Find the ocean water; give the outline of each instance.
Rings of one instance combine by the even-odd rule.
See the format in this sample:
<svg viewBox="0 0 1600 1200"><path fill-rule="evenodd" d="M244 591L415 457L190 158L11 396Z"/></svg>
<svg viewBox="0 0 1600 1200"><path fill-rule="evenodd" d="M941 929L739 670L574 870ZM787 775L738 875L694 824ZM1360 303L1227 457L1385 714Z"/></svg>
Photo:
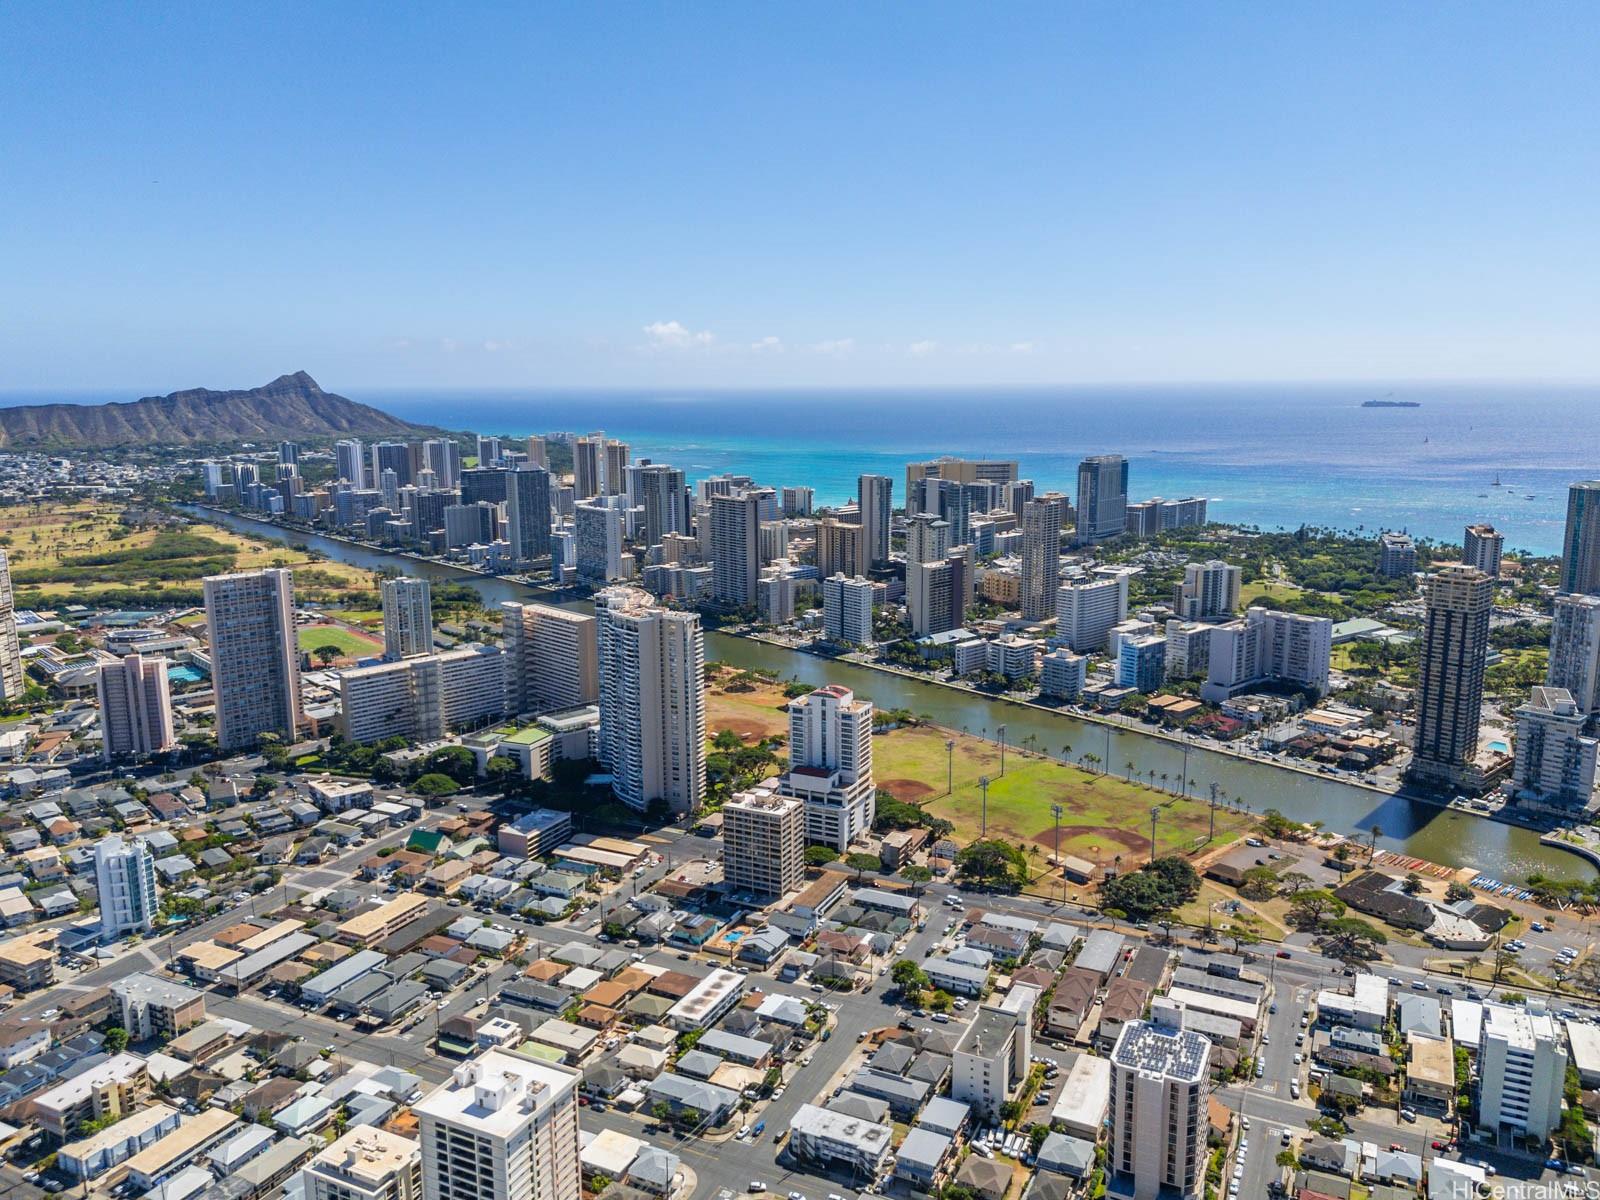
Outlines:
<svg viewBox="0 0 1600 1200"><path fill-rule="evenodd" d="M634 456L680 466L692 480L723 472L746 473L768 485L813 485L819 503L838 503L854 495L856 475L880 472L894 479L897 502L903 497L906 462L943 455L1018 459L1021 476L1074 495L1076 462L1087 453L1123 453L1130 461L1130 497L1207 495L1213 519L1276 528L1317 525L1369 533L1388 528L1458 544L1465 524L1488 520L1507 535L1507 546L1544 554L1560 552L1568 483L1600 475L1600 388L1404 388L1176 387L887 391L525 391L467 392L379 390L354 396L407 418L494 433L601 430L630 442ZM1386 397L1421 401L1419 409L1365 409L1361 401Z"/></svg>
<svg viewBox="0 0 1600 1200"><path fill-rule="evenodd" d="M326 384L331 390L419 422L504 434L602 431L630 442L634 456L680 466L692 480L724 472L745 473L771 486L811 485L820 503L838 503L854 495L856 475L875 472L893 478L897 503L903 500L906 462L944 455L1013 458L1040 489L1074 493L1076 462L1087 453L1122 453L1130 460L1130 498L1208 496L1213 519L1275 529L1314 525L1367 533L1388 528L1458 544L1465 524L1487 520L1506 534L1508 547L1546 554L1560 552L1567 484L1600 475L1600 389L1533 385L1372 387L1284 385L881 390L462 390L384 388ZM0 394L0 405L65 400L100 402L143 394L133 389L122 394ZM1386 397L1420 401L1419 409L1363 409L1361 401Z"/></svg>

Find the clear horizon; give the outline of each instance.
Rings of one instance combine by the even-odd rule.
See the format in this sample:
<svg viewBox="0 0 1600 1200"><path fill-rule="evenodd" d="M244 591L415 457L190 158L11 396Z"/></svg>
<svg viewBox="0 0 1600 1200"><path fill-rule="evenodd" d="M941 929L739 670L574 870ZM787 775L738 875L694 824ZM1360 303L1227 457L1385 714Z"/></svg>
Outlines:
<svg viewBox="0 0 1600 1200"><path fill-rule="evenodd" d="M178 3L157 11L72 4L13 7L0 14L0 149L14 185L0 193L8 284L0 305L0 393L56 391L251 387L302 365L332 391L401 387L621 389L854 388L1597 382L1600 151L1588 117L1600 107L1600 7L1575 3L1399 9L1361 0L1343 7L1018 5L995 11L939 2L924 8L636 6L621 15L593 9L399 11L372 3L245 10Z"/></svg>

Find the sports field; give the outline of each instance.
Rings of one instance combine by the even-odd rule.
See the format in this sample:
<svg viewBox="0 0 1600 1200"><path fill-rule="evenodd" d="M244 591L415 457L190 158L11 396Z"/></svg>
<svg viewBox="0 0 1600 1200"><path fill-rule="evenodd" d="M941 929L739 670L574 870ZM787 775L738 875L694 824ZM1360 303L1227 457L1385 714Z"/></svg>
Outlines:
<svg viewBox="0 0 1600 1200"><path fill-rule="evenodd" d="M330 646L337 647L345 658L359 658L383 651L383 644L379 640L359 634L343 626L327 624L300 627L297 633L298 645L303 652L312 653L319 647Z"/></svg>
<svg viewBox="0 0 1600 1200"><path fill-rule="evenodd" d="M984 806L977 779L988 775L987 834L1038 849L1046 857L1055 845L1054 805L1061 805L1060 851L1098 863L1110 864L1119 856L1134 862L1148 856L1151 807L1161 808L1156 827L1157 853L1194 849L1205 841L1209 823L1209 806L1113 776L1104 776L1008 748L1003 776L998 746L975 737L925 727L899 729L874 738L874 772L878 786L955 824L955 840L964 843L981 836ZM1228 840L1250 823L1246 815L1217 812L1217 841ZM954 741L953 792L947 791L947 741Z"/></svg>

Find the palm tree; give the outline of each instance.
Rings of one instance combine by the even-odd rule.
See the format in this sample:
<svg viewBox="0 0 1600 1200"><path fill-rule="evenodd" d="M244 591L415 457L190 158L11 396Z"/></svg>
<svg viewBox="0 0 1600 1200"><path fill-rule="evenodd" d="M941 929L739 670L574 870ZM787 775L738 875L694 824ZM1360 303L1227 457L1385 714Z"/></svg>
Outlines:
<svg viewBox="0 0 1600 1200"><path fill-rule="evenodd" d="M1125 762L1125 768L1127 775L1127 780L1131 783L1135 766L1134 762L1130 759Z"/></svg>
<svg viewBox="0 0 1600 1200"><path fill-rule="evenodd" d="M1383 832L1380 825L1374 824L1369 831L1369 866L1375 857L1376 841L1381 837Z"/></svg>
<svg viewBox="0 0 1600 1200"><path fill-rule="evenodd" d="M1070 761L1070 757L1072 748L1070 744L1063 743L1061 750L1061 757L1064 763Z"/></svg>

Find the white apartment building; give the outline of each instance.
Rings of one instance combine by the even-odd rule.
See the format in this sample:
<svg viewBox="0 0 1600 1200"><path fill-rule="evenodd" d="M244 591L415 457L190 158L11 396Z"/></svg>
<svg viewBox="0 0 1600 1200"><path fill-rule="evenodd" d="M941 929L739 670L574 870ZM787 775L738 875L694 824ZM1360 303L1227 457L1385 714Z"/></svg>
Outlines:
<svg viewBox="0 0 1600 1200"><path fill-rule="evenodd" d="M1518 793L1547 803L1585 809L1591 801L1600 741L1584 735L1587 719L1568 692L1561 688L1533 687L1528 702L1515 709L1516 731L1513 783Z"/></svg>
<svg viewBox="0 0 1600 1200"><path fill-rule="evenodd" d="M278 734L286 745L292 743L303 720L292 572L281 567L206 577L203 583L216 711L216 733L219 750L228 751L253 746L264 732Z"/></svg>
<svg viewBox="0 0 1600 1200"><path fill-rule="evenodd" d="M1185 566L1184 578L1175 591L1174 607L1179 616L1187 621L1212 621L1229 618L1238 607L1242 574L1241 568L1219 560L1203 563L1190 563Z"/></svg>
<svg viewBox="0 0 1600 1200"><path fill-rule="evenodd" d="M977 1117L990 1123L1000 1120L1000 1108L1027 1076L1031 1057L1031 1027L1033 1007L1039 993L1028 985L1016 985L1001 1005L983 1005L959 1042L951 1061L951 1099L969 1105Z"/></svg>
<svg viewBox="0 0 1600 1200"><path fill-rule="evenodd" d="M872 765L873 705L842 686L828 685L788 704L790 724L789 755L790 770L780 779L780 791L805 802L807 842L832 846L841 853L870 830L876 812Z"/></svg>
<svg viewBox="0 0 1600 1200"><path fill-rule="evenodd" d="M581 1187L576 1070L492 1048L455 1068L450 1078L412 1106L420 1122L423 1200L579 1200Z"/></svg>
<svg viewBox="0 0 1600 1200"><path fill-rule="evenodd" d="M1114 1195L1150 1200L1168 1196L1193 1197L1202 1194L1208 1129L1207 1086L1211 1043L1200 1033L1182 1028L1182 1008L1157 1000L1150 1020L1125 1022L1112 1052L1111 1120L1108 1147L1109 1192Z"/></svg>
<svg viewBox="0 0 1600 1200"><path fill-rule="evenodd" d="M428 579L400 576L384 580L381 589L385 650L384 659L394 661L412 656L431 653L433 646L433 627L431 605L431 589Z"/></svg>
<svg viewBox="0 0 1600 1200"><path fill-rule="evenodd" d="M598 698L596 623L594 616L542 604L508 602L502 603L502 644L506 658L507 712L515 714L565 709L595 703Z"/></svg>
<svg viewBox="0 0 1600 1200"><path fill-rule="evenodd" d="M725 887L734 892L747 893L773 900L801 887L804 881L804 853L806 838L806 818L804 802L796 798L759 790L736 793L723 807L723 859Z"/></svg>
<svg viewBox="0 0 1600 1200"><path fill-rule="evenodd" d="M1566 689L1582 713L1592 714L1600 707L1600 596L1572 593L1555 596L1553 608L1546 686Z"/></svg>
<svg viewBox="0 0 1600 1200"><path fill-rule="evenodd" d="M1168 620L1164 628L1166 640L1165 674L1168 680L1188 679L1206 675L1209 670L1211 636L1215 626L1204 622Z"/></svg>
<svg viewBox="0 0 1600 1200"><path fill-rule="evenodd" d="M1126 619L1128 610L1129 576L1119 571L1064 583L1056 592L1057 637L1077 654L1105 653L1110 631Z"/></svg>
<svg viewBox="0 0 1600 1200"><path fill-rule="evenodd" d="M1215 704L1269 682L1303 686L1320 696L1327 691L1332 643L1332 621L1326 618L1281 612L1253 605L1243 619L1216 626L1210 636L1208 678L1201 688L1201 698Z"/></svg>
<svg viewBox="0 0 1600 1200"><path fill-rule="evenodd" d="M420 1146L417 1141L368 1125L356 1125L318 1152L304 1167L307 1200L422 1200L423 1190Z"/></svg>
<svg viewBox="0 0 1600 1200"><path fill-rule="evenodd" d="M25 689L25 677L14 619L14 594L10 572L8 555L5 549L0 548L0 702L20 699Z"/></svg>
<svg viewBox="0 0 1600 1200"><path fill-rule="evenodd" d="M97 692L102 734L102 758L108 762L124 756L139 757L163 753L175 747L177 743L172 710L166 658L147 658L135 652L113 662L102 662L98 669Z"/></svg>
<svg viewBox="0 0 1600 1200"><path fill-rule="evenodd" d="M1478 1063L1480 1083L1478 1126L1482 1129L1543 1139L1559 1124L1568 1056L1554 1017L1534 1003L1516 1007L1489 1002L1484 1004Z"/></svg>
<svg viewBox="0 0 1600 1200"><path fill-rule="evenodd" d="M335 462L335 479L344 481L356 488L365 487L365 449L360 439L341 439L334 444Z"/></svg>
<svg viewBox="0 0 1600 1200"><path fill-rule="evenodd" d="M469 646L438 654L429 654L340 673L340 727L348 741L367 743L397 736L422 741L440 738L450 731L473 728L504 715L507 696L504 653L499 647Z"/></svg>
<svg viewBox="0 0 1600 1200"><path fill-rule="evenodd" d="M851 645L869 645L873 643L873 603L875 592L874 584L862 576L848 577L840 572L823 581L823 624L825 634L830 641Z"/></svg>
<svg viewBox="0 0 1600 1200"><path fill-rule="evenodd" d="M1070 701L1080 698L1087 680L1087 656L1074 654L1064 647L1043 655L1040 661L1040 689L1043 696Z"/></svg>
<svg viewBox="0 0 1600 1200"><path fill-rule="evenodd" d="M159 905L153 855L144 841L138 838L126 839L119 833L110 833L95 845L95 863L102 938L109 941L128 933L147 933L153 928Z"/></svg>
<svg viewBox="0 0 1600 1200"><path fill-rule="evenodd" d="M679 814L695 811L705 795L705 714L703 633L698 615L662 609L645 591L617 586L596 595L596 620L600 716L599 751L613 778L613 794L640 812L660 801Z"/></svg>

